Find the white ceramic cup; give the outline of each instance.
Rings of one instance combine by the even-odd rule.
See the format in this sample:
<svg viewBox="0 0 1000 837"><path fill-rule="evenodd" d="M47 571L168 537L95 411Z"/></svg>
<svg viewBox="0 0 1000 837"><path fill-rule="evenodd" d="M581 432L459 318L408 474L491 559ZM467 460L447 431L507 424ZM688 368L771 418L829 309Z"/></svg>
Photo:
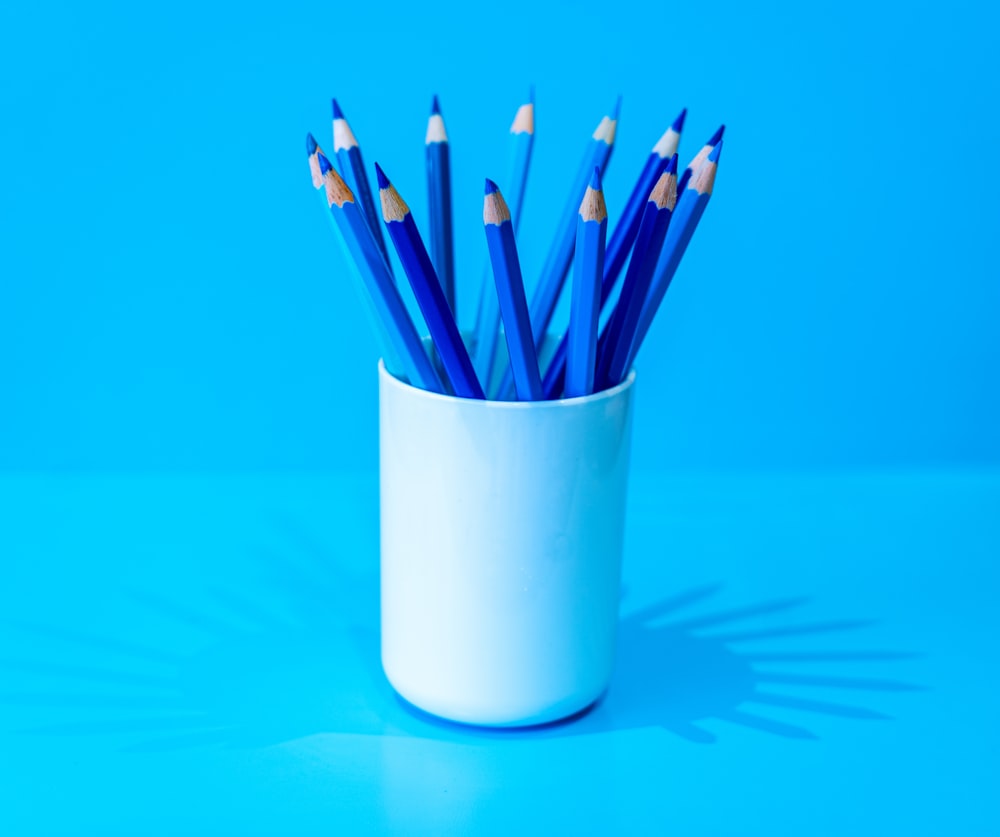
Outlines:
<svg viewBox="0 0 1000 837"><path fill-rule="evenodd" d="M608 686L612 672L619 603L620 575L630 445L634 372L618 387L582 398L537 402L478 401L431 393L397 380L380 362L381 619L382 664L390 684L406 701L432 714L459 722L495 726L535 725L574 714L597 700Z"/></svg>

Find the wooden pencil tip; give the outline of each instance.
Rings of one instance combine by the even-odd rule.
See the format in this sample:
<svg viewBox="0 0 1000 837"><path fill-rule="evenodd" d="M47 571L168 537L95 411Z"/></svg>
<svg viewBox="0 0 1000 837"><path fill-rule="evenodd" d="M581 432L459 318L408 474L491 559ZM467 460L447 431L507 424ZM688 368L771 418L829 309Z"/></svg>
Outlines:
<svg viewBox="0 0 1000 837"><path fill-rule="evenodd" d="M384 172L376 161L375 165L378 187L380 190L389 188L391 184Z"/></svg>
<svg viewBox="0 0 1000 837"><path fill-rule="evenodd" d="M432 115L441 113L438 97L435 93L432 99L432 103L431 112Z"/></svg>
<svg viewBox="0 0 1000 837"><path fill-rule="evenodd" d="M596 191L601 191L602 189L600 168L595 166L590 180L589 187Z"/></svg>
<svg viewBox="0 0 1000 837"><path fill-rule="evenodd" d="M718 142L709 154L707 160L713 163L718 163L721 153L722 148L724 143L720 139Z"/></svg>
<svg viewBox="0 0 1000 837"><path fill-rule="evenodd" d="M685 106L671 125L672 130L678 133L682 132L687 113L687 109Z"/></svg>
<svg viewBox="0 0 1000 837"><path fill-rule="evenodd" d="M488 178L485 181L485 194L487 195L492 194L499 191L499 188L495 182Z"/></svg>
<svg viewBox="0 0 1000 837"><path fill-rule="evenodd" d="M674 153L670 160L666 169L667 174L676 174L678 167L678 154Z"/></svg>
<svg viewBox="0 0 1000 837"><path fill-rule="evenodd" d="M332 105L332 118L336 120L337 119L345 119L344 115L336 99L334 97L331 101Z"/></svg>
<svg viewBox="0 0 1000 837"><path fill-rule="evenodd" d="M321 152L317 152L317 158L320 172L323 176L332 169L332 165L325 155Z"/></svg>
<svg viewBox="0 0 1000 837"><path fill-rule="evenodd" d="M313 135L312 135L310 131L307 135L307 155L312 156L317 150L318 144Z"/></svg>
<svg viewBox="0 0 1000 837"><path fill-rule="evenodd" d="M705 145L713 146L717 145L722 139L726 127L723 123L716 131L708 141Z"/></svg>

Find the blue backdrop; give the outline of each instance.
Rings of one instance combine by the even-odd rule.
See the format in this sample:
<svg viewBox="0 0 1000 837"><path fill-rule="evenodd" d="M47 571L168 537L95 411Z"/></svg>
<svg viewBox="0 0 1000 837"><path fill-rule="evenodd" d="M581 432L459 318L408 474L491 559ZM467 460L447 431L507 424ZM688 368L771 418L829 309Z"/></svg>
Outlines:
<svg viewBox="0 0 1000 837"><path fill-rule="evenodd" d="M691 108L681 158L691 156L720 121L728 124L727 145L713 201L642 356L636 447L639 468L979 463L1000 461L996 235L998 67L991 51L997 23L979 3L774 2L753 4L510 3L486 10L473 5L261 3L5 3L0 11L0 178L0 467L11 469L315 469L371 467L376 459L376 348L344 273L344 261L308 183L303 137L329 137L329 96L338 96L371 162L381 161L425 225L422 141L431 94L439 93L453 145L461 313L469 323L485 251L480 215L482 178L504 172L508 123L531 82L537 85L537 141L521 241L527 276L535 276L587 136L620 91L625 103L606 189L614 218L649 148L682 105Z"/></svg>

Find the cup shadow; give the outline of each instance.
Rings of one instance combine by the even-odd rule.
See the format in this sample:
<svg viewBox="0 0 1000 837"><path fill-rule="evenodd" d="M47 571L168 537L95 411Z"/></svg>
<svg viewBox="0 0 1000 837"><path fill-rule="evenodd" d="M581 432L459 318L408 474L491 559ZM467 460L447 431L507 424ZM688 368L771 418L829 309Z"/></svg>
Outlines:
<svg viewBox="0 0 1000 837"><path fill-rule="evenodd" d="M441 739L557 737L657 727L691 742L712 743L722 722L789 739L816 738L802 717L831 716L849 720L879 720L889 716L856 704L857 695L920 690L918 686L868 673L915 654L867 649L834 651L781 648L783 639L861 630L871 621L788 621L783 615L808 604L805 598L774 599L731 609L705 609L723 587L713 583L671 595L621 618L615 672L609 691L597 704L569 719L537 727L499 730L460 725L431 717L398 698L383 677L379 662L377 573L354 571L299 527L288 522L281 527L289 547L259 555L260 578L247 577L241 588L209 589L200 609L144 591L132 591L131 604L205 634L199 651L182 653L133 637L134 626L125 622L119 635L102 635L10 621L0 624L23 635L35 654L0 660L5 682L0 704L51 710L51 721L19 727L24 734L107 737L124 750L153 751L205 746L264 747L319 733L398 735ZM825 698L832 689L856 695L846 702ZM819 689L822 699L801 695Z"/></svg>

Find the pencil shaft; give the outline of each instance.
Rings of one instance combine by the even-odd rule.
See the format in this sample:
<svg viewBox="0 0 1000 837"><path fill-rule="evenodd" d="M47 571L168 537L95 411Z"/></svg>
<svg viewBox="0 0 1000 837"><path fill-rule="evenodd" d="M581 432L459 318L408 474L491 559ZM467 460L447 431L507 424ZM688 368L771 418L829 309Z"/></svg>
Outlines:
<svg viewBox="0 0 1000 837"><path fill-rule="evenodd" d="M600 289L604 268L607 222L606 218L600 221L585 220L581 217L578 221L575 251L569 327L567 331L567 354L565 384L565 397L574 397L588 395L594 391L597 331L600 305Z"/></svg>
<svg viewBox="0 0 1000 837"><path fill-rule="evenodd" d="M443 292L453 316L457 316L454 259L452 200L449 145L447 141L434 141L426 144L426 165L430 227L431 259L441 283Z"/></svg>
<svg viewBox="0 0 1000 837"><path fill-rule="evenodd" d="M508 350L518 400L542 400L542 388L537 356L532 336L527 303L511 220L505 220L501 224L485 223L485 229Z"/></svg>

